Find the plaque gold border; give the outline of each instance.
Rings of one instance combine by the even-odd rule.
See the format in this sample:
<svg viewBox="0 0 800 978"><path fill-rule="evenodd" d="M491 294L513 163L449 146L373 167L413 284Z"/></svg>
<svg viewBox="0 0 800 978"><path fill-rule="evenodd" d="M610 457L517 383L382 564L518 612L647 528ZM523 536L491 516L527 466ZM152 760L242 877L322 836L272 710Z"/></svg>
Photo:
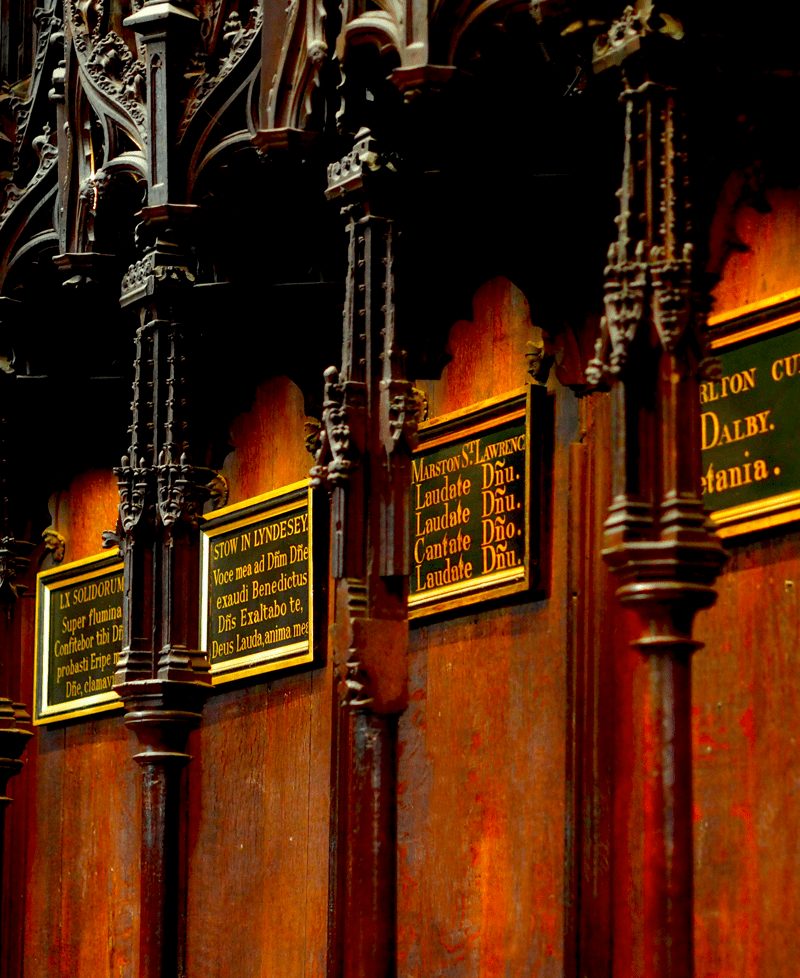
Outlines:
<svg viewBox="0 0 800 978"><path fill-rule="evenodd" d="M793 325L800 327L800 288L766 298L709 318L709 326L724 327L724 333L711 337L710 344L712 351L721 351L749 341L770 335ZM800 489L708 513L719 536L726 539L800 521Z"/></svg>
<svg viewBox="0 0 800 978"><path fill-rule="evenodd" d="M314 516L313 496L306 480L288 485L223 508L204 518L201 525L200 588L200 647L208 658L211 671L211 683L215 686L314 662L315 657L314 552ZM209 553L211 541L217 536L295 511L302 511L306 507L308 514L307 544L309 548L308 571L308 605L309 629L307 639L278 647L267 652L257 652L226 662L227 668L213 665L208 648L208 613L210 596L209 575Z"/></svg>
<svg viewBox="0 0 800 978"><path fill-rule="evenodd" d="M47 702L47 685L50 663L46 655L50 640L50 602L52 593L88 581L97 579L122 570L123 566L118 550L112 550L37 573L35 625L34 676L33 703L34 707L33 726L39 726L120 709L123 704L117 693L112 690L84 697L66 704L52 705Z"/></svg>
<svg viewBox="0 0 800 978"><path fill-rule="evenodd" d="M544 407L545 387L530 385L424 422L419 425L419 443L414 452L414 458L440 446L465 440L509 422L523 420L526 438L525 463L524 525L525 545L523 561L520 566L480 577L466 584L459 582L443 586L421 595L409 593L409 619L414 620L531 590L532 580L531 568L533 480L538 476L533 470L532 462L541 452L534 450L532 414L534 397L541 398Z"/></svg>

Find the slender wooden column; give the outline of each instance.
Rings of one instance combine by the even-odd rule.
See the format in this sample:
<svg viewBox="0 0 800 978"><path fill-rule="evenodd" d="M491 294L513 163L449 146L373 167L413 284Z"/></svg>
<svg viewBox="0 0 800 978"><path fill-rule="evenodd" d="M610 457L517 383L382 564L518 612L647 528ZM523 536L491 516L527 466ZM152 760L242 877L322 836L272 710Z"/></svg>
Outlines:
<svg viewBox="0 0 800 978"><path fill-rule="evenodd" d="M651 0L640 0L596 43L595 69L622 68L625 117L625 151L617 239L611 246L605 276L605 314L596 354L587 373L591 382L613 386L613 499L605 526L605 559L620 581L617 597L633 621L632 643L642 658L633 671L632 730L622 731L617 743L633 757L618 759L618 771L631 771L626 789L641 811L625 814L625 825L641 825L641 839L619 828L612 858L616 908L642 908L628 920L615 920L615 935L628 934L632 946L616 957L635 973L652 978L689 978L693 973L692 919L691 722L691 655L699 646L692 634L694 615L715 601L714 582L726 557L706 519L700 494L699 383L708 367L704 343L704 314L707 304L700 290L690 212L685 139L686 121L681 74L683 27Z"/></svg>
<svg viewBox="0 0 800 978"><path fill-rule="evenodd" d="M369 131L360 131L353 152L329 169L328 198L341 202L350 241L343 329L342 366L326 370L321 446L311 480L330 488L332 517L331 573L335 584L332 636L340 706L333 761L335 780L333 814L334 853L331 876L332 908L330 932L329 978L388 978L396 972L396 720L407 704L407 651L408 497L410 481L410 447L416 430L417 404L404 373L404 355L396 336L394 281L395 226L391 217L396 174L393 160L381 154Z"/></svg>
<svg viewBox="0 0 800 978"><path fill-rule="evenodd" d="M125 721L136 734L142 749L134 758L142 767L142 848L140 978L174 978L180 971L177 882L181 875L179 838L181 770L190 759L185 747L189 732L199 723L202 704L209 689L207 658L199 651L198 614L199 520L211 473L190 463L185 366L188 355L186 331L176 318L153 318L163 308L169 316L176 315L177 296L161 294L158 288L140 309L130 446L117 471L120 499L121 544L125 574L123 647L115 674L115 687L126 705ZM154 252L164 251L166 236L176 238L168 226L159 227L160 212L146 215L159 229ZM171 248L171 261L176 261L177 248Z"/></svg>
<svg viewBox="0 0 800 978"><path fill-rule="evenodd" d="M183 973L181 926L181 772L190 759L186 739L199 722L204 699L210 689L208 660L198 647L199 521L211 473L192 464L190 453L190 419L191 333L185 319L196 272L192 248L195 207L185 204L185 176L175 152L186 62L199 26L196 16L184 5L163 0L147 0L125 23L136 31L146 52L148 196L137 233L141 257L128 271L122 282L122 305L137 313L136 351L129 447L117 472L120 497L121 547L124 561L123 644L115 675L115 687L126 706L125 721L136 734L141 749L134 757L142 769L141 878L139 978L174 978Z"/></svg>

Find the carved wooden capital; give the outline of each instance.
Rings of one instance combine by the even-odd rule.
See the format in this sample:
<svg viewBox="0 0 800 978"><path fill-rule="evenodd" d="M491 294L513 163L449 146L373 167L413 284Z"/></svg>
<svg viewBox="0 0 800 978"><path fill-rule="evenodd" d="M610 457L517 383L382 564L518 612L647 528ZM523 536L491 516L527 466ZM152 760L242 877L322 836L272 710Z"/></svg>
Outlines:
<svg viewBox="0 0 800 978"><path fill-rule="evenodd" d="M135 733L143 750L135 758L140 761L154 761L175 759L183 763L191 758L184 753L188 734L200 723L203 704L211 688L209 683L178 682L159 679L130 680L114 687L125 703L125 722Z"/></svg>
<svg viewBox="0 0 800 978"><path fill-rule="evenodd" d="M192 466L183 455L178 463L163 463L157 467L158 499L158 509L161 522L165 527L173 527L180 522L192 527L198 527L204 504L210 495L209 481L213 473L209 470Z"/></svg>
<svg viewBox="0 0 800 978"><path fill-rule="evenodd" d="M624 66L629 70L632 62L640 55L647 55L648 66L651 70L655 67L654 61L664 51L665 45L669 51L671 44L684 38L683 24L666 9L667 5L657 0L638 0L632 5L626 6L620 17L611 24L607 31L600 33L594 43L593 59L595 71L601 71L614 67Z"/></svg>
<svg viewBox="0 0 800 978"><path fill-rule="evenodd" d="M341 159L328 167L328 181L326 196L328 200L341 202L345 207L357 204L369 204L371 213L380 213L379 205L384 205L384 197L398 171L398 157L381 149L376 139L368 129L362 128L356 135L353 150Z"/></svg>

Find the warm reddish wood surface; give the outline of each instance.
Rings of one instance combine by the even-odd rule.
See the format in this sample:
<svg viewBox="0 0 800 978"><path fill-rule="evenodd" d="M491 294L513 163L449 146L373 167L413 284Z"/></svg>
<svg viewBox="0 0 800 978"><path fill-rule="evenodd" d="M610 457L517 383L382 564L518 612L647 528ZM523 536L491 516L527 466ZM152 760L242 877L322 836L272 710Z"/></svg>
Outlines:
<svg viewBox="0 0 800 978"><path fill-rule="evenodd" d="M792 925L800 916L797 880L800 875L800 756L798 752L797 718L800 713L800 661L798 655L800 608L800 532L783 532L772 538L729 547L733 558L719 585L719 605L700 620L699 637L708 643L695 659L695 760L696 931L698 978L794 975L798 970L797 932Z"/></svg>
<svg viewBox="0 0 800 978"><path fill-rule="evenodd" d="M283 975L299 978L323 978L327 921L331 694L331 678L328 666L270 682L267 678L243 688L216 692L207 702L200 731L191 738L189 750L196 757L188 769L190 806L187 973L197 978L227 978L234 975L262 978ZM304 448L302 395L289 381L278 378L263 385L256 394L253 408L232 425L233 452L224 466L231 483L231 503L305 478L311 461Z"/></svg>
<svg viewBox="0 0 800 978"><path fill-rule="evenodd" d="M715 297L714 314L722 313L771 296L800 288L800 278L797 271L797 255L800 248L800 190L772 189L767 194L768 211L762 212L751 206L740 206L731 213L730 208L741 189L741 176L736 174L729 182L721 200L715 232L718 249L722 250L722 238L738 242L736 250L728 251L722 277L714 292Z"/></svg>
<svg viewBox="0 0 800 978"><path fill-rule="evenodd" d="M797 655L800 590L800 532L780 529L726 545L732 556L718 584L719 597L716 607L698 617L697 637L707 646L695 655L693 689L694 721L695 929L697 978L738 978L742 976L785 976L798 974L798 947L795 923L800 917L800 899L796 882L800 871L800 759L797 748L797 718L800 707L800 660ZM748 207L737 212L736 231L749 250L731 255L716 293L718 313L800 287L796 258L800 241L800 193L775 189L767 195L773 210L763 215Z"/></svg>
<svg viewBox="0 0 800 978"><path fill-rule="evenodd" d="M118 975L128 969L135 958L137 944L138 840L134 829L138 822L138 772L130 758L130 737L118 720L108 718L39 734L34 803L38 815L32 840L31 877L27 918L26 974L43 976ZM47 957L36 969L37 955L46 952Z"/></svg>
<svg viewBox="0 0 800 978"><path fill-rule="evenodd" d="M597 557L610 460L604 452L608 431L608 401L600 395L581 402L554 382L556 435L552 525L554 541L550 594L545 600L503 604L412 626L411 704L400 725L399 975L450 978L578 974L601 978L612 955L619 975L636 974L641 962L628 925L640 908L634 880L616 880L612 901L607 870L612 846L625 846L641 868L642 787L632 773L642 744L632 717L647 689L642 661L610 607L608 579ZM795 735L800 669L796 662L800 533L782 531L733 546L716 608L698 617L697 635L707 646L693 657L697 978L731 978L794 975L800 839L794 785L800 778ZM327 909L332 678L326 667L214 693L189 747L195 758L188 770L187 973L195 978L324 976ZM138 849L138 778L131 738L116 715L38 731L16 783L7 854L12 870L11 899L24 919L24 978L115 978L130 974L137 951ZM425 382L433 416L524 385L530 322L526 301L511 284L496 279L477 292L474 323L456 323L450 335L452 361L439 381ZM235 450L225 464L233 502L306 477L302 396L287 380L272 380L257 391L253 406L231 428ZM87 473L54 500L55 526L68 538L67 560L98 552L101 531L114 525L117 493L111 474ZM770 253L779 261L794 226L791 212L757 219L785 225L755 278L728 273L717 294L737 306L793 285L788 272L767 268ZM20 604L21 626L32 653L33 594ZM13 974L23 952L18 944L5 952ZM30 659L22 669L23 696L30 703ZM572 941L580 933L582 950L576 957Z"/></svg>
<svg viewBox="0 0 800 978"><path fill-rule="evenodd" d="M303 424L305 420L302 392L288 378L278 377L265 382L256 390L251 408L232 422L230 439L234 450L227 456L222 470L228 479L230 487L230 504L306 478L313 459L305 449Z"/></svg>
<svg viewBox="0 0 800 978"><path fill-rule="evenodd" d="M325 671L280 680L268 690L264 685L216 695L206 707L203 725L193 744L195 759L190 767L190 814L187 973L207 978L242 974L260 978L279 974L315 978L324 972L327 887L329 744L330 713L328 675Z"/></svg>
<svg viewBox="0 0 800 978"><path fill-rule="evenodd" d="M104 530L115 531L119 498L116 479L111 471L94 470L77 475L66 490L55 494L51 499L52 526L66 538L65 563L100 553L102 549L102 534Z"/></svg>
<svg viewBox="0 0 800 978"><path fill-rule="evenodd" d="M613 915L611 857L614 795L612 789L613 766L615 757L613 732L619 728L615 700L622 690L614 671L621 640L616 630L614 592L617 585L601 557L602 531L610 496L611 460L606 447L610 434L610 397L597 394L579 400L580 440L570 444L569 516L567 544L570 600L567 704L568 712L566 789L568 798L566 827L568 870L566 906L565 973L566 977L604 978L610 973L613 944L611 937Z"/></svg>
<svg viewBox="0 0 800 978"><path fill-rule="evenodd" d="M131 759L132 742L118 715L107 715L94 721L37 728L27 754L26 766L13 788L20 808L13 816L11 845L13 856L12 885L18 888L18 908L24 915L24 971L9 972L31 978L114 978L132 972L138 947L137 917L139 848L137 836L139 771ZM116 526L116 481L111 473L89 472L77 477L67 491L57 494L51 502L53 525L67 540L66 561L76 560L101 551L101 532ZM33 588L19 605L24 653L21 694L28 707L31 703L34 614Z"/></svg>
<svg viewBox="0 0 800 978"><path fill-rule="evenodd" d="M565 860L566 626L566 551L561 544L554 555L550 597L544 601L466 612L447 621L413 626L411 641L411 706L401 722L399 839L400 975L457 976L562 975L563 962ZM495 280L479 291L475 301L475 323L458 323L451 332L450 348L453 358L439 383L430 384L432 413L444 413L522 385L526 379L525 343L531 338L526 301L507 281ZM574 396L561 389L556 408L557 442L553 523L563 535L567 520L567 444L577 434Z"/></svg>
<svg viewBox="0 0 800 978"><path fill-rule="evenodd" d="M526 344L532 339L530 313L527 301L523 293L505 278L495 278L479 288L473 299L473 321L458 321L451 327L447 349L451 357L439 380L420 380L419 384L428 394L429 417L433 418L521 387L529 381L525 356Z"/></svg>

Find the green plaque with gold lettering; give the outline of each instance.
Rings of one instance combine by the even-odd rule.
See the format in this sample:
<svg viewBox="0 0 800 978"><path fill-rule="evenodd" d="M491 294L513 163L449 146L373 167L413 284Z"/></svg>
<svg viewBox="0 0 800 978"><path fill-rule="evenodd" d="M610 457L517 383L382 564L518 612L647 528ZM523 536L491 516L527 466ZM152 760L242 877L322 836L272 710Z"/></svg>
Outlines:
<svg viewBox="0 0 800 978"><path fill-rule="evenodd" d="M218 684L314 661L313 531L311 502L306 481L219 510L203 522L201 556L201 647L208 653L213 683Z"/></svg>
<svg viewBox="0 0 800 978"><path fill-rule="evenodd" d="M543 520L543 449L547 398L544 387L534 386L422 424L418 445L412 461L411 549L412 555L409 606L412 618L529 590L542 581L541 545Z"/></svg>
<svg viewBox="0 0 800 978"><path fill-rule="evenodd" d="M791 522L800 518L800 454L797 450L798 416L800 409L800 309L794 296L789 302L760 303L728 321L712 341L712 348L722 365L721 377L701 383L701 437L704 501L722 537L728 537Z"/></svg>
<svg viewBox="0 0 800 978"><path fill-rule="evenodd" d="M115 551L41 572L37 578L35 667L34 672L34 724L42 724L94 714L120 707L122 702L112 688L115 664L122 646L122 625L123 569L119 554Z"/></svg>

